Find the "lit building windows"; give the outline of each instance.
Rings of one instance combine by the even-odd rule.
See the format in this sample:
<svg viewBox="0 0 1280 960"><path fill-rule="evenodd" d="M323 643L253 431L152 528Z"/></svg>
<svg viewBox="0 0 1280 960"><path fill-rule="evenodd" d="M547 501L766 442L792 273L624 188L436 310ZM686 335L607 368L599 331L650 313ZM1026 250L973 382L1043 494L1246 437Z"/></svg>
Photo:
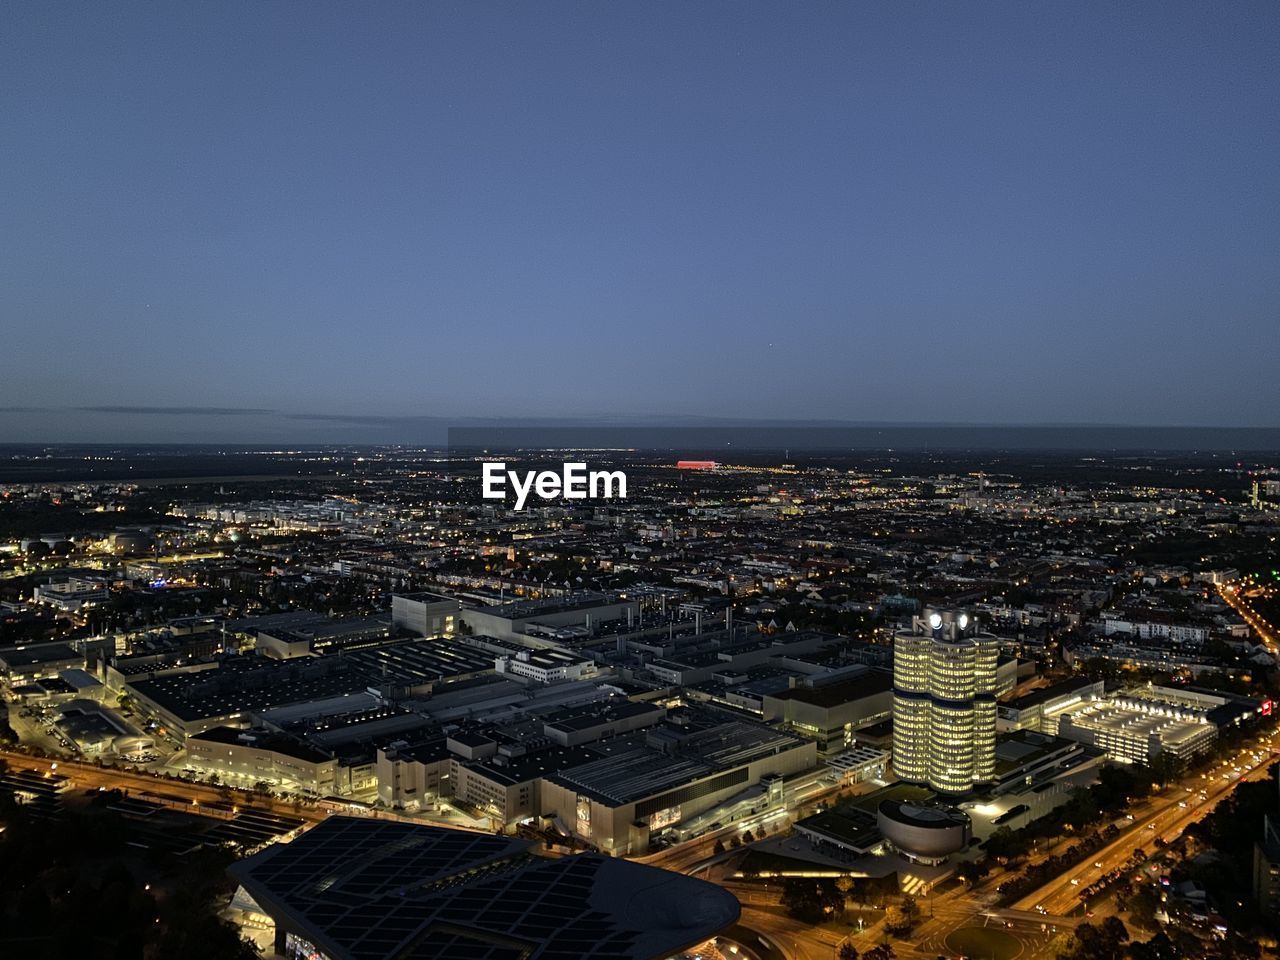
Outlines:
<svg viewBox="0 0 1280 960"><path fill-rule="evenodd" d="M894 704L893 765L902 780L925 783L941 793L962 793L995 779L996 703L998 645L994 636L978 632L977 625L968 615L927 611L908 628L896 634L894 644Z"/></svg>

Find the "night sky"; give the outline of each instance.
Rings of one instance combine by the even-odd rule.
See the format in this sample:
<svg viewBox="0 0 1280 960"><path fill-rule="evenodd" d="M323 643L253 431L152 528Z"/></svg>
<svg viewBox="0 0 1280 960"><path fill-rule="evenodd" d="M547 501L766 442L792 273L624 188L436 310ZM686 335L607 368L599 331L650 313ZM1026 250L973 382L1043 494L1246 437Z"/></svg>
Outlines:
<svg viewBox="0 0 1280 960"><path fill-rule="evenodd" d="M1278 426L1280 414L1280 3L482 3L31 3L6 4L0 29L0 440L394 438L400 417L687 416L888 421Z"/></svg>

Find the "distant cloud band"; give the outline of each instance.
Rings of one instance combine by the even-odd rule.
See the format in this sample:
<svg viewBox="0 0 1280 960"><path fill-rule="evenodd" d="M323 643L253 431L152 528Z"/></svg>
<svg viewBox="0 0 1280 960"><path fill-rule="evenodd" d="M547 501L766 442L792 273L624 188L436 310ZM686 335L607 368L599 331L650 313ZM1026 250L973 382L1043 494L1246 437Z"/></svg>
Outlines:
<svg viewBox="0 0 1280 960"><path fill-rule="evenodd" d="M70 408L78 412L138 415L218 416L250 416L273 415L278 411L264 408L247 408L180 406L129 406L105 405L103 406L85 406Z"/></svg>

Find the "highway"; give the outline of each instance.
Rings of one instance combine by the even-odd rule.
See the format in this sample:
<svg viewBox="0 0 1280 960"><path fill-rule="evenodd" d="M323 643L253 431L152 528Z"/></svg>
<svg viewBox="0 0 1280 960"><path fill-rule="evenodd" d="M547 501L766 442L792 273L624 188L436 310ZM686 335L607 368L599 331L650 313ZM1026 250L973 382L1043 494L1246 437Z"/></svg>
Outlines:
<svg viewBox="0 0 1280 960"><path fill-rule="evenodd" d="M1274 732L1261 740L1260 748L1243 748L1232 760L1216 766L1205 778L1195 777L1171 786L1147 803L1150 809L1135 816L1132 826L1104 848L1089 855L1082 866L1069 870L1015 903L1014 910L1043 911L1048 915L1066 916L1081 907L1084 891L1108 873L1123 868L1137 848L1153 850L1156 837L1172 842L1192 823L1204 817L1241 781L1265 777L1267 768L1274 760L1272 753L1278 734ZM1253 759L1256 752L1261 759Z"/></svg>
<svg viewBox="0 0 1280 960"><path fill-rule="evenodd" d="M335 814L332 809L304 804L294 805L294 801L256 795L232 788L182 780L172 780L142 772L130 771L108 766L100 767L82 761L34 756L23 753L0 750L0 759L6 762L11 770L33 769L42 772L55 772L69 778L71 789L121 789L133 794L149 793L190 801L193 811L213 816L225 816L224 811L209 804L226 801L229 790L233 803L246 809L265 810L279 815L303 820L307 825L314 825ZM354 815L488 833L459 823L434 819L423 815L404 815L382 810L351 810Z"/></svg>
<svg viewBox="0 0 1280 960"><path fill-rule="evenodd" d="M1222 599L1237 612L1262 640L1270 652L1275 653L1280 652L1280 638L1277 634L1276 628L1254 611L1248 603L1240 584L1234 582L1218 585L1218 592Z"/></svg>
<svg viewBox="0 0 1280 960"><path fill-rule="evenodd" d="M76 760L56 759L0 750L0 760L4 760L11 770L32 769L43 772L53 771L70 779L71 787L79 789L121 789L137 795L147 791L189 800L197 813L202 804L206 805L226 799L225 788L176 780L110 767L99 767ZM253 796L243 792L231 791L247 807L264 809L282 816L294 817L315 824L329 816L331 812L303 806L296 810L292 802Z"/></svg>

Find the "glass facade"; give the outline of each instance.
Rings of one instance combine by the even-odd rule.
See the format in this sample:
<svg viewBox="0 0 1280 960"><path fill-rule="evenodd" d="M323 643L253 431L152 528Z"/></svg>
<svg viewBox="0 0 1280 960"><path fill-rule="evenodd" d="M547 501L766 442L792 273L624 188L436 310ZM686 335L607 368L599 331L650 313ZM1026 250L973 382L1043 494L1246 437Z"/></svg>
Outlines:
<svg viewBox="0 0 1280 960"><path fill-rule="evenodd" d="M292 933L287 933L285 937L285 960L330 960L330 958L307 940Z"/></svg>
<svg viewBox="0 0 1280 960"><path fill-rule="evenodd" d="M941 793L961 794L995 778L996 698L998 643L992 635L979 633L968 617L927 612L910 626L895 636L893 762L896 773L903 780L925 783Z"/></svg>

